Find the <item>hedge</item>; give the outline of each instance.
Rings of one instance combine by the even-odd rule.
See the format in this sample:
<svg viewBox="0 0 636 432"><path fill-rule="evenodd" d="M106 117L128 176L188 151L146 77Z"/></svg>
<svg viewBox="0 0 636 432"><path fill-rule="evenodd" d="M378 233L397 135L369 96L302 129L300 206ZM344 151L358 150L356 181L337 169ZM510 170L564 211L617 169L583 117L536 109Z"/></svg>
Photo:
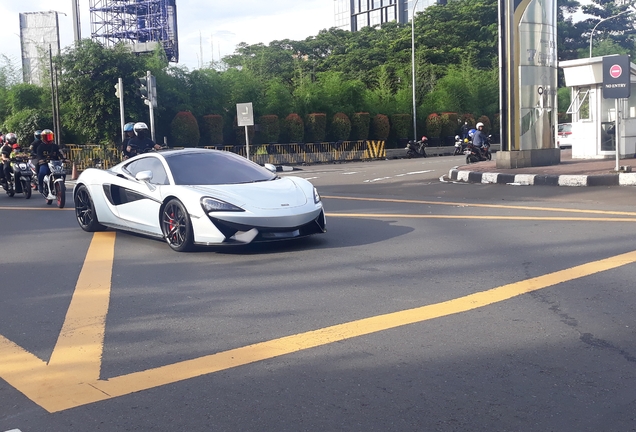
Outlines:
<svg viewBox="0 0 636 432"><path fill-rule="evenodd" d="M390 132L390 124L388 116L382 114L378 114L373 117L371 124L371 135L373 139L378 140L386 141L388 139Z"/></svg>
<svg viewBox="0 0 636 432"><path fill-rule="evenodd" d="M300 143L304 142L304 123L302 119L299 115L295 113L291 113L284 119L281 126L282 138L282 142L296 143Z"/></svg>
<svg viewBox="0 0 636 432"><path fill-rule="evenodd" d="M426 128L429 135L428 138L432 138L436 139L441 136L442 126L442 121L439 115L435 113L431 113L426 120Z"/></svg>
<svg viewBox="0 0 636 432"><path fill-rule="evenodd" d="M391 132L395 138L400 139L404 139L408 138L411 128L411 116L408 114L393 114L390 119L391 121Z"/></svg>
<svg viewBox="0 0 636 432"><path fill-rule="evenodd" d="M345 113L339 112L334 115L331 124L331 136L334 141L344 141L348 140L351 134L352 127L351 122L349 118Z"/></svg>
<svg viewBox="0 0 636 432"><path fill-rule="evenodd" d="M324 142L326 137L326 113L311 113L306 116L305 129L305 138L307 142Z"/></svg>
<svg viewBox="0 0 636 432"><path fill-rule="evenodd" d="M171 138L172 140L171 145L177 147L195 147L199 145L200 137L198 122L192 113L188 111L182 111L177 113L171 123Z"/></svg>
<svg viewBox="0 0 636 432"><path fill-rule="evenodd" d="M278 143L279 138L280 134L280 124L279 119L277 115L264 115L259 118L260 132L260 138L262 143Z"/></svg>
<svg viewBox="0 0 636 432"><path fill-rule="evenodd" d="M370 116L368 112L359 112L353 114L351 120L351 129L350 140L366 140L369 138L370 124Z"/></svg>
<svg viewBox="0 0 636 432"><path fill-rule="evenodd" d="M206 115L202 117L201 132L201 138L205 146L206 145L223 145L223 117L220 115Z"/></svg>

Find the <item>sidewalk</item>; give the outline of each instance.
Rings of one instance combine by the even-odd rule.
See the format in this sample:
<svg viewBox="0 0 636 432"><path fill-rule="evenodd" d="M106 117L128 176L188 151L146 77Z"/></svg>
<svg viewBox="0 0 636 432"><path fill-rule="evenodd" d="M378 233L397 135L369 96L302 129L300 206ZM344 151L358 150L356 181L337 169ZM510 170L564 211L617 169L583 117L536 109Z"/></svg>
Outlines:
<svg viewBox="0 0 636 432"><path fill-rule="evenodd" d="M615 158L607 159L572 159L571 149L563 149L561 153L561 163L557 165L536 167L529 167L513 169L497 169L495 160L496 154L493 154L493 160L458 166L450 170L448 177L452 180L474 183L493 183L523 185L591 186L601 186L624 185L636 186L636 159L632 158L624 158L619 161L619 167L631 167L635 172L615 172L616 162Z"/></svg>

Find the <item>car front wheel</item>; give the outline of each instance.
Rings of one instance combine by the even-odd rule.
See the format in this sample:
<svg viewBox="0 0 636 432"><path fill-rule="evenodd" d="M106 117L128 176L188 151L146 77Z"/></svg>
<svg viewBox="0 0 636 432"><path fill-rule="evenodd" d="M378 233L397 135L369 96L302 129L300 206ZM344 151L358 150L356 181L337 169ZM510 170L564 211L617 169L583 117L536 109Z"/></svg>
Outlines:
<svg viewBox="0 0 636 432"><path fill-rule="evenodd" d="M189 215L181 202L176 199L172 199L165 205L161 214L161 226L164 237L172 249L179 252L183 252L191 250L193 245L193 230Z"/></svg>

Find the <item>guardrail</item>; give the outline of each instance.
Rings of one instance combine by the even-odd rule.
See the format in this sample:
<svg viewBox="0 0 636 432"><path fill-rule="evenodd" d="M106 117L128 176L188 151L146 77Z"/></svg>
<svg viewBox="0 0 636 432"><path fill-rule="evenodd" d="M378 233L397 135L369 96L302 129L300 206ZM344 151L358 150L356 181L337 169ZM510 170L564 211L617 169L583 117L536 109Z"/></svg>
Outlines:
<svg viewBox="0 0 636 432"><path fill-rule="evenodd" d="M270 163L276 165L294 165L345 161L406 158L406 152L404 148L394 149L385 149L385 141L343 141L339 142L305 143L279 144L264 144L250 146L250 157L252 161L261 164ZM74 164L75 169L79 172L91 167L95 167L107 169L122 161L122 156L120 151L116 146L86 145L67 144L65 147L68 159ZM427 147L426 151L429 156L437 156L452 155L454 151L454 146L443 146L439 147ZM243 156L247 155L245 145L235 145L233 146L207 146L206 148L229 151ZM490 147L493 153L500 149L500 144L494 144Z"/></svg>

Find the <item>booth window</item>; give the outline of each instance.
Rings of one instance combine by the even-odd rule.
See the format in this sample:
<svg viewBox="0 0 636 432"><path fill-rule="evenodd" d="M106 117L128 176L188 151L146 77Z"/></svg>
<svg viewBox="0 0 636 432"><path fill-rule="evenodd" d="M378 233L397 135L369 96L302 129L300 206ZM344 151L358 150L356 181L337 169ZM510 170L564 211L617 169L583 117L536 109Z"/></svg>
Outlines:
<svg viewBox="0 0 636 432"><path fill-rule="evenodd" d="M627 99L627 106L628 106L627 110L623 115L624 117L629 118L636 118L636 83L632 83L631 86L631 93L630 98Z"/></svg>
<svg viewBox="0 0 636 432"><path fill-rule="evenodd" d="M589 87L576 88L574 96L570 105L567 110L567 113L573 115L573 120L591 120L590 116L589 91L590 91Z"/></svg>

